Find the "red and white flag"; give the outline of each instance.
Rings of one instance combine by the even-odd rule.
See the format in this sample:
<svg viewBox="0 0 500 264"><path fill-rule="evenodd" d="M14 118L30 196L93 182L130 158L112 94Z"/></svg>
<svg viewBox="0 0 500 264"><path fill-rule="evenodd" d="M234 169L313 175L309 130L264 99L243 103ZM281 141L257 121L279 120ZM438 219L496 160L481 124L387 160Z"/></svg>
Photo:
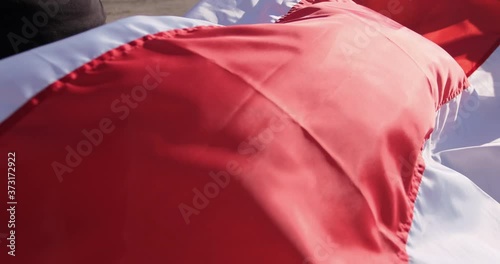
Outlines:
<svg viewBox="0 0 500 264"><path fill-rule="evenodd" d="M1 263L399 263L497 263L500 259L500 190L500 165L499 78L500 4L496 0L429 1L360 1L360 5L350 1L208 1L201 1L186 17L131 17L0 61L0 149L5 157L4 172L1 219Z"/></svg>

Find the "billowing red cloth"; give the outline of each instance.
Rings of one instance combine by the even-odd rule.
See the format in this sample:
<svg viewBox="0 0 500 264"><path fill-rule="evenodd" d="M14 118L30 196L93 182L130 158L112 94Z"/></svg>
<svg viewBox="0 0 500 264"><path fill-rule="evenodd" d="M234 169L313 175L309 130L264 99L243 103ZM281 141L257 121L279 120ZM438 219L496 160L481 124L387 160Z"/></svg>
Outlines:
<svg viewBox="0 0 500 264"><path fill-rule="evenodd" d="M413 206L424 165L419 157L422 144L433 128L435 112L440 105L466 87L464 72L448 54L426 39L370 10L353 3L330 2L298 7L278 24L176 30L148 36L109 52L54 83L1 126L0 145L18 152L18 180L20 201L18 247L27 253L16 258L19 263L253 263L406 263L408 259L405 248L412 217Z"/></svg>

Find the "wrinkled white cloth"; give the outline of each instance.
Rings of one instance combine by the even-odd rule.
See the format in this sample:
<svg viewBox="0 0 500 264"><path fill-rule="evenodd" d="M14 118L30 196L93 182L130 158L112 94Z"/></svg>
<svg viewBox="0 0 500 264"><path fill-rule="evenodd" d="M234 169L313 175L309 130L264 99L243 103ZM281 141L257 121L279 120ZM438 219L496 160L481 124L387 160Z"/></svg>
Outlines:
<svg viewBox="0 0 500 264"><path fill-rule="evenodd" d="M222 25L244 24L267 23L274 22L289 11L300 0L202 0L191 10L185 16L189 18L199 19Z"/></svg>

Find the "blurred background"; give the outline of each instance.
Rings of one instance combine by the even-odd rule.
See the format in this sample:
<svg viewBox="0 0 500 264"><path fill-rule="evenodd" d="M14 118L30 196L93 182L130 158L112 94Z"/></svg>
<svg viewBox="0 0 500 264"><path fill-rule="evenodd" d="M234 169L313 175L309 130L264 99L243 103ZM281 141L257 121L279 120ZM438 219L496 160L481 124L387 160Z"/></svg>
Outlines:
<svg viewBox="0 0 500 264"><path fill-rule="evenodd" d="M169 15L182 16L194 6L199 0L101 0L107 13L107 22L109 23L118 19L135 15Z"/></svg>

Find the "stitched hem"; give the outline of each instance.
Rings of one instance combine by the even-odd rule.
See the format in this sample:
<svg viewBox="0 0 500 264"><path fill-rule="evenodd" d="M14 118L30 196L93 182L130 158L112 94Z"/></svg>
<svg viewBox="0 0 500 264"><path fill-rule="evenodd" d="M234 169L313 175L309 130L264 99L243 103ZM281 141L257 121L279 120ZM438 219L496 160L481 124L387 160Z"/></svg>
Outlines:
<svg viewBox="0 0 500 264"><path fill-rule="evenodd" d="M470 87L470 85L467 78L463 78L465 79L460 83L458 88L455 92L451 93L448 97L442 100L438 106L437 105L436 111L439 111L441 107L445 104L446 104L459 95L466 89Z"/></svg>
<svg viewBox="0 0 500 264"><path fill-rule="evenodd" d="M315 3L315 0L301 0L300 2L295 5L283 16L274 23L281 23L286 19L292 14L306 6L307 4L311 4Z"/></svg>
<svg viewBox="0 0 500 264"><path fill-rule="evenodd" d="M406 221L400 223L399 229L397 232L397 236L401 241L403 246L397 254L398 257L403 261L407 263L409 262L409 256L406 250L406 246L409 238L409 234L413 223L415 205L421 183L425 169L425 163L423 158L420 153L415 162L411 183L408 190L408 207L412 209L408 211Z"/></svg>
<svg viewBox="0 0 500 264"><path fill-rule="evenodd" d="M47 98L64 89L67 84L74 80L80 75L84 74L89 71L95 70L99 66L105 63L122 57L138 47L142 47L147 41L160 38L173 38L179 35L199 31L201 30L221 27L219 26L198 26L189 28L175 29L147 35L108 51L84 64L70 73L49 85L34 96L8 118L0 124L0 136L7 132L12 127L37 106L42 103Z"/></svg>

